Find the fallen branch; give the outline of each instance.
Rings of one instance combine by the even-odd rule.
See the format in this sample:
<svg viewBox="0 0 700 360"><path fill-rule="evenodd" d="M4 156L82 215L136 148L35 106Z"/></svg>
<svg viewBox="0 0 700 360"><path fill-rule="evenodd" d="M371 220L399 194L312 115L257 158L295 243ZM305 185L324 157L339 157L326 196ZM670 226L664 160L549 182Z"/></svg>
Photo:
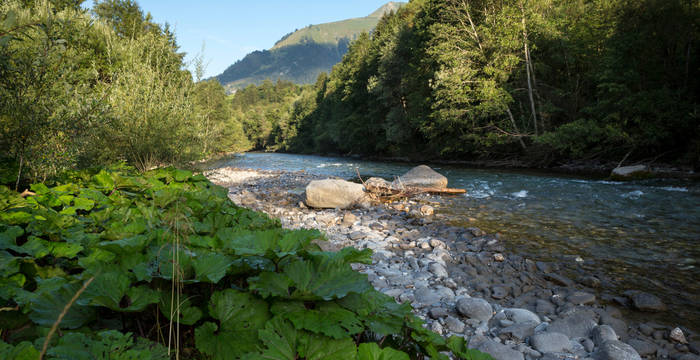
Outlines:
<svg viewBox="0 0 700 360"><path fill-rule="evenodd" d="M20 197L25 198L29 196L34 196L37 194L33 192L32 192L27 189L25 189L20 195Z"/></svg>

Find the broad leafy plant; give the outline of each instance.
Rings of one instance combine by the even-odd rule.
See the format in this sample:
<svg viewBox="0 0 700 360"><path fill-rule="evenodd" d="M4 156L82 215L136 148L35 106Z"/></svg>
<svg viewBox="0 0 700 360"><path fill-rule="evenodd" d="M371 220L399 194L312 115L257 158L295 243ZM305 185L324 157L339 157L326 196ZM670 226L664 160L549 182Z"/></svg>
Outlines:
<svg viewBox="0 0 700 360"><path fill-rule="evenodd" d="M351 263L371 263L371 252L348 248L335 252L322 252L317 242L325 240L317 230L284 230L277 221L262 214L237 207L227 197L227 189L211 184L204 176L171 168L139 174L125 166L98 171L69 173L54 184L35 184L31 188L36 195L24 198L7 188L0 188L0 326L4 342L0 344L0 356L5 359L36 359L42 349L46 359L158 359L176 355L181 358L236 359L404 359L424 357L446 360L448 352L463 359L481 355L468 349L457 338L448 341L426 329L407 304L398 304L392 298L374 290L365 276L351 269ZM62 331L50 337L52 326Z"/></svg>

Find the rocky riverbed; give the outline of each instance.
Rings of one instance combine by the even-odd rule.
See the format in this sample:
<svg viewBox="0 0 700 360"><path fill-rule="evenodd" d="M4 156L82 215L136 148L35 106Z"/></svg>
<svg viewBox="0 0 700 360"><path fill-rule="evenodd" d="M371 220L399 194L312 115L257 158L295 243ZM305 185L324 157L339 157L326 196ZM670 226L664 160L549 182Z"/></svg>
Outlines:
<svg viewBox="0 0 700 360"><path fill-rule="evenodd" d="M348 246L373 249L373 265L357 266L357 270L367 274L374 287L402 302L411 303L417 315L424 319L431 329L441 334L465 336L471 347L489 353L497 359L637 359L641 358L700 359L700 338L681 324L661 324L624 318L622 310L627 307L652 312L664 311L665 305L652 294L633 292L600 298L601 279L583 274L573 278L568 271L584 260L576 257L557 263L543 262L508 253L499 234L487 234L480 229L448 226L441 215L440 203L431 195L348 210L317 210L304 206L304 189L310 181L325 178L301 172L261 171L247 169L221 168L206 173L213 182L229 188L229 196L235 203L277 217L286 228L315 228L325 232L329 241L322 246L335 250Z"/></svg>

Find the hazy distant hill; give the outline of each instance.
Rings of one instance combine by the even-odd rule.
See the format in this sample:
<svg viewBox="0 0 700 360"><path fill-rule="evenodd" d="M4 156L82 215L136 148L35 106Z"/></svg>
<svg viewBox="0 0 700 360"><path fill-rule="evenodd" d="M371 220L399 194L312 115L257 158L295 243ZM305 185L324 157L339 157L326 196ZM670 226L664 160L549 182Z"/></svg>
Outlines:
<svg viewBox="0 0 700 360"><path fill-rule="evenodd" d="M366 17L308 26L286 35L275 44L272 49L253 52L229 67L221 74L215 77L229 89L238 89L254 83L259 84L266 79L276 80L281 79L301 84L313 83L321 72L328 72L335 64L339 62L347 51L349 42L355 39L360 33L372 30L385 13L398 10L404 3L398 2L389 2Z"/></svg>

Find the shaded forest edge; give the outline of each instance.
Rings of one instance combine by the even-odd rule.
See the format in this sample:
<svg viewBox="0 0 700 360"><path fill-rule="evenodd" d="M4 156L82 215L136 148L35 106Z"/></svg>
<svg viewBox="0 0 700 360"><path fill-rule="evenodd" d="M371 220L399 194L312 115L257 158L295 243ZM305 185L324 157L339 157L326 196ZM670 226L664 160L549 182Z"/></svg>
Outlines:
<svg viewBox="0 0 700 360"><path fill-rule="evenodd" d="M700 123L698 119L698 23L700 5L689 1L549 1L486 1L418 0L383 18L373 33L360 36L330 74L321 74L314 85L300 86L283 82L269 82L238 91L232 98L234 117L238 117L254 150L358 156L383 159L454 161L478 166L552 168L575 172L604 172L620 163L664 164L685 169L700 168Z"/></svg>

